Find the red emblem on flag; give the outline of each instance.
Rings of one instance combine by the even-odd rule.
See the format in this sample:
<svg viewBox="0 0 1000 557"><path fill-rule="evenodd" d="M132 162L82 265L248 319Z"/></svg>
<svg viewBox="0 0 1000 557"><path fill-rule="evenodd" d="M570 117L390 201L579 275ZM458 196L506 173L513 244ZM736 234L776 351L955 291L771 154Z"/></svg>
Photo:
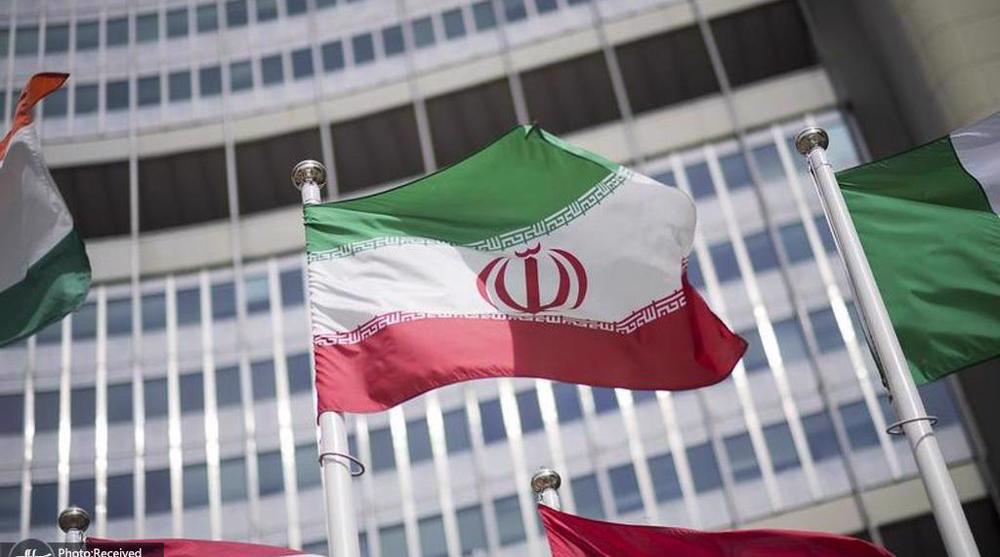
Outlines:
<svg viewBox="0 0 1000 557"><path fill-rule="evenodd" d="M587 290L587 275L584 267L578 258L568 251L556 248L544 250L544 257L538 257L542 252L541 244L514 253L515 258L504 256L495 258L486 265L477 277L478 290L483 299L498 309L533 314L556 309L576 309L583 303ZM507 271L515 272L510 267L522 266L523 287L512 289Z"/></svg>

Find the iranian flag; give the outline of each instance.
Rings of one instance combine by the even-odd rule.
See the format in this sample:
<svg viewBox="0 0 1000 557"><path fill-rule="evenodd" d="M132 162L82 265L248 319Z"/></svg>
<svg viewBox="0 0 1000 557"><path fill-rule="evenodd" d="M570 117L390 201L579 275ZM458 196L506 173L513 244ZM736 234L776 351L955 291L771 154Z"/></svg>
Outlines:
<svg viewBox="0 0 1000 557"><path fill-rule="evenodd" d="M1000 112L950 135L898 155L838 173L837 178L882 297L916 383L923 384L959 370L1000 357Z"/></svg>
<svg viewBox="0 0 1000 557"><path fill-rule="evenodd" d="M458 164L397 188L363 198L304 207L319 411L373 412L383 410L432 389L460 381L491 377L532 377L607 387L674 390L705 386L725 379L747 346L714 315L684 277L684 263L691 247L695 224L695 206L684 193L566 143L536 127L518 127Z"/></svg>
<svg viewBox="0 0 1000 557"><path fill-rule="evenodd" d="M77 308L85 299L91 280L90 267L82 241L74 227L72 218L45 164L39 139L33 121L33 108L41 99L61 86L69 75L44 73L33 76L25 87L17 105L12 128L0 143L0 273L0 346L19 340L60 319Z"/></svg>

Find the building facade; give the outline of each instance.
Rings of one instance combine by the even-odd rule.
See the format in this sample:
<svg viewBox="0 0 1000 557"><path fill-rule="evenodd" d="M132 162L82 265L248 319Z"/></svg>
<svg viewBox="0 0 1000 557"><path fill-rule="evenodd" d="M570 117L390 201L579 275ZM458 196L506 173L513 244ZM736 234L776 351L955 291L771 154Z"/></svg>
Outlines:
<svg viewBox="0 0 1000 557"><path fill-rule="evenodd" d="M307 157L325 162L331 177L328 200L372 193L450 164L520 122L535 122L571 141L687 191L698 205L699 225L688 273L716 311L751 344L731 379L710 388L678 393L631 392L526 380L481 381L439 389L386 413L349 416L351 448L369 470L354 483L364 556L547 555L527 479L539 465L553 466L562 474L564 507L583 516L714 529L768 525L826 530L878 539L900 555L920 555L939 544L906 440L884 433L894 417L854 312L850 291L819 203L791 138L808 123L828 129L834 163L844 169L870 157L851 99L856 89L815 17L814 3L788 0L335 0L8 0L0 5L0 111L7 126L22 83L36 70L69 71L71 80L42 104L38 119L49 166L88 246L96 283L82 310L0 353L0 540L54 536L57 511L72 503L91 511L93 535L112 537L186 537L248 540L325 551L324 516L317 453L298 192L288 182L292 165ZM984 549L1000 543L980 430L950 379L921 388L957 485Z"/></svg>

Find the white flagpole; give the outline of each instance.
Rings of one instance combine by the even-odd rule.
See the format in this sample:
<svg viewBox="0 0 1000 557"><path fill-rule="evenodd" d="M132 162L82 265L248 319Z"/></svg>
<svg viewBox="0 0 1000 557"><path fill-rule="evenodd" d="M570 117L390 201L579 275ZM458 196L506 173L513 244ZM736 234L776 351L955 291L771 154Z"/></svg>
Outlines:
<svg viewBox="0 0 1000 557"><path fill-rule="evenodd" d="M322 474L328 541L328 550L330 557L359 557L360 553L352 486L352 462L361 465L349 452L346 421L343 414L336 412L323 412L319 418L320 433L319 460ZM322 163L307 159L294 166L292 177L293 184L300 189L303 206L320 203L320 190L326 183L326 170ZM311 315L311 309L307 305L307 314Z"/></svg>
<svg viewBox="0 0 1000 557"><path fill-rule="evenodd" d="M979 552L931 425L936 419L927 415L881 296L827 156L828 135L822 128L810 127L799 133L795 141L796 147L806 158L841 255L846 265L856 298L887 382L899 421L889 427L890 431L902 429L909 441L946 549L951 557L979 557Z"/></svg>

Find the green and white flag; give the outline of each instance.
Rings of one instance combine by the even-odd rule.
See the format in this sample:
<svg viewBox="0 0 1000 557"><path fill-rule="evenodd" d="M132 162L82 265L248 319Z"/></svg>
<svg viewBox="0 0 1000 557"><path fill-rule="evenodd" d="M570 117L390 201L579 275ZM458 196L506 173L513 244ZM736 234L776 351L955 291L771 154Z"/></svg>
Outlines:
<svg viewBox="0 0 1000 557"><path fill-rule="evenodd" d="M0 346L22 339L72 312L84 301L91 282L90 266L83 244L74 226L72 218L43 160L41 146L33 122L32 109L41 99L61 86L69 75L45 73L32 76L22 93L16 111L13 126L0 143L0 269Z"/></svg>
<svg viewBox="0 0 1000 557"><path fill-rule="evenodd" d="M1000 357L1000 112L950 135L898 155L838 173L837 178L888 312L916 383L923 384L968 367Z"/></svg>

